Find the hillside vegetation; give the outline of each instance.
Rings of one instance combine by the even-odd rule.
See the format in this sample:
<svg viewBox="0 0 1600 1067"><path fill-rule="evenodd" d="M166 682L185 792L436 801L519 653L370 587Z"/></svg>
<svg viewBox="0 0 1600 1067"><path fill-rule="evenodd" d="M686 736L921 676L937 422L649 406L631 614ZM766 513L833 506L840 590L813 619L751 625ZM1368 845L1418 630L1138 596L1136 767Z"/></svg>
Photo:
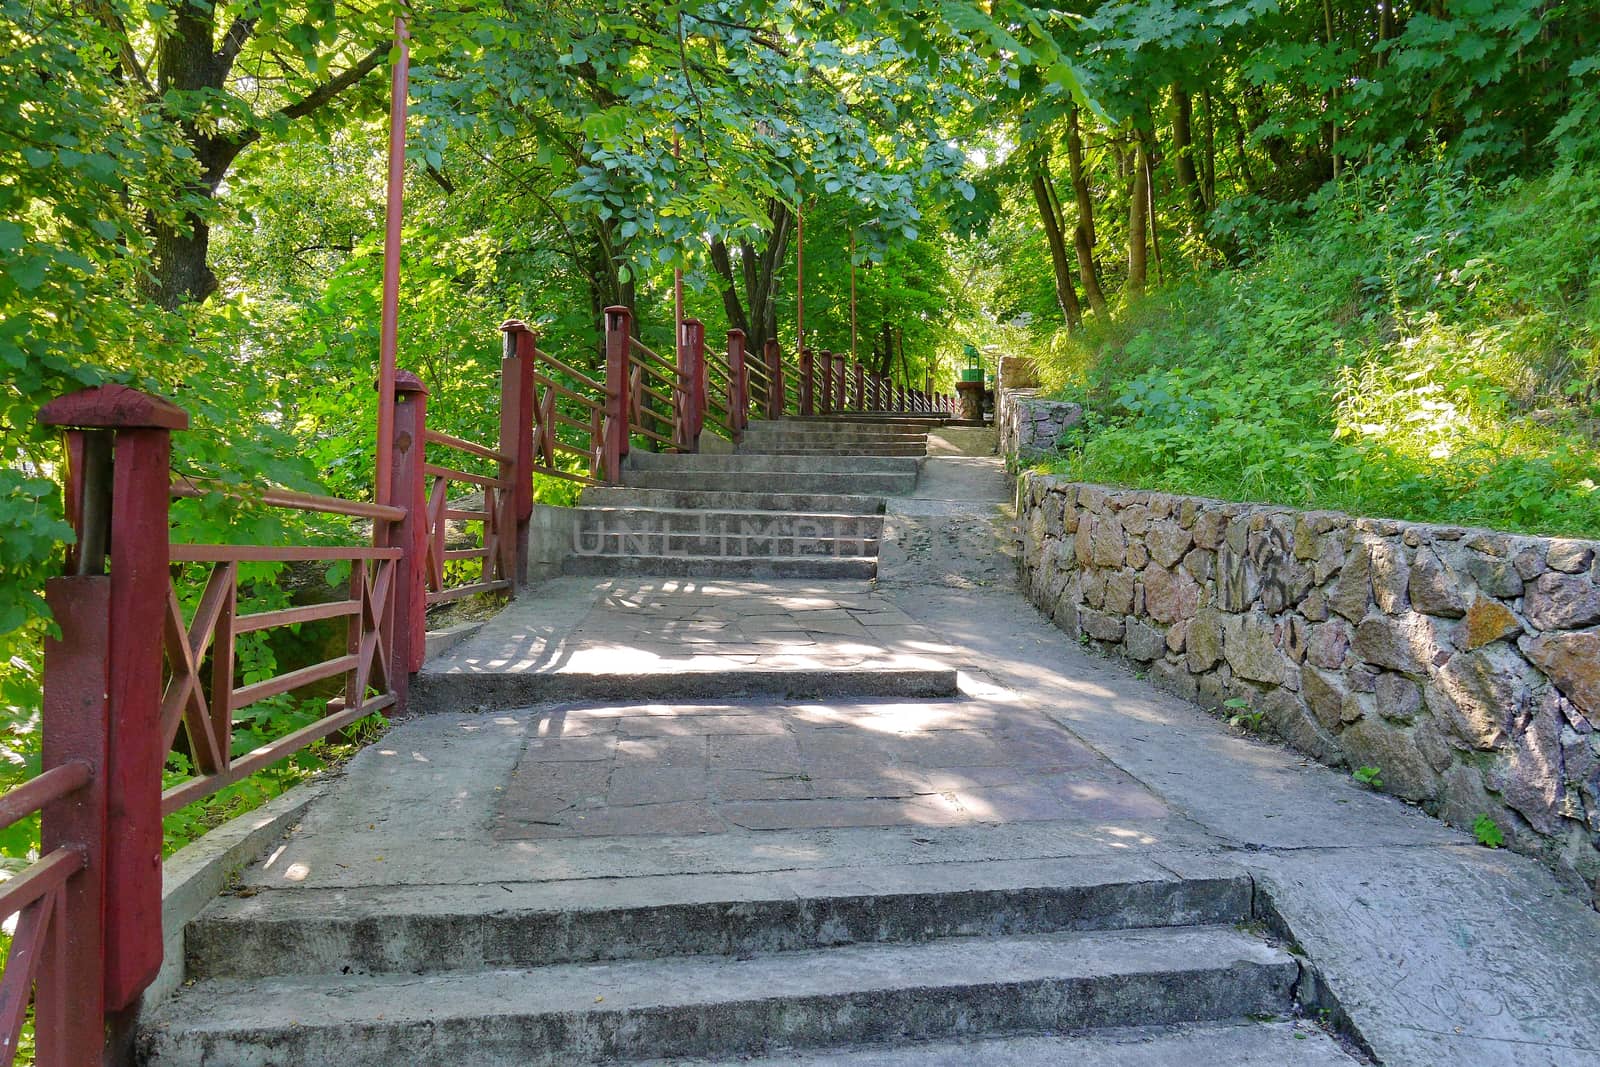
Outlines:
<svg viewBox="0 0 1600 1067"><path fill-rule="evenodd" d="M1229 498L1341 509L1370 515L1487 526L1516 531L1600 536L1600 266L1600 169L1588 167L1539 178L1484 184L1437 163L1406 168L1398 177L1328 186L1291 220L1258 222L1245 234L1241 268L1198 273L1039 351L1051 386L1086 405L1090 419L1052 466L1084 479Z"/></svg>

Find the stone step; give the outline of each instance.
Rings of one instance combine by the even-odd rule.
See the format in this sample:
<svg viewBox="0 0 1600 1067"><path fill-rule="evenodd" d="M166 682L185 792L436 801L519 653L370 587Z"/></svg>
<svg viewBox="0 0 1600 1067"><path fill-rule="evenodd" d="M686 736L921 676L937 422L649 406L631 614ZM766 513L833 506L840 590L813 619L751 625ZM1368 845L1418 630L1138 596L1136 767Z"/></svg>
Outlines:
<svg viewBox="0 0 1600 1067"><path fill-rule="evenodd" d="M853 457L716 454L683 454L636 452L628 460L629 471L678 471L704 473L825 474L861 475L866 474L916 475L919 465L915 457L873 456Z"/></svg>
<svg viewBox="0 0 1600 1067"><path fill-rule="evenodd" d="M196 982L148 1016L138 1039L140 1062L155 1067L225 1063L237 1067L290 1063L337 1063L344 1067L420 1063L556 1065L696 1056L725 1057L873 1042L946 1039L966 1035L1217 1021L1288 1013L1300 968L1292 956L1234 928L1213 926L949 939L920 944L865 944L743 958L688 957L411 975L324 975Z"/></svg>
<svg viewBox="0 0 1600 1067"><path fill-rule="evenodd" d="M576 521L572 551L576 556L608 556L627 555L721 557L877 557L883 522L882 515L839 515L750 511L703 511L683 509L580 507L574 517Z"/></svg>
<svg viewBox="0 0 1600 1067"><path fill-rule="evenodd" d="M546 883L269 890L250 896L215 900L186 930L189 978L255 978L276 975L414 973L694 955L744 956L864 942L921 942L944 938L1233 923L1250 916L1251 882L1247 875L1227 866L1181 878L1147 860L1131 858L1098 859L1092 867L1077 859L918 864L880 867L866 886L859 870L821 869L738 875L704 875Z"/></svg>
<svg viewBox="0 0 1600 1067"><path fill-rule="evenodd" d="M927 432L919 428L882 427L858 423L816 423L764 422L750 424L745 431L746 438L812 440L842 440L904 442L913 442L926 439Z"/></svg>
<svg viewBox="0 0 1600 1067"><path fill-rule="evenodd" d="M1066 1035L1055 1034L875 1045L757 1058L672 1060L672 1067L706 1067L735 1063L751 1067L1040 1067L1082 1064L1092 1067L1358 1067L1365 1062L1348 1052L1322 1029L1308 1022L1253 1021L1240 1023L1206 1023L1164 1027L1109 1028ZM640 1067L667 1067L666 1061L654 1061Z"/></svg>
<svg viewBox="0 0 1600 1067"><path fill-rule="evenodd" d="M580 506L632 507L707 510L823 513L845 515L882 515L885 507L883 498L874 496L772 492L721 492L690 489L649 489L615 486L585 487L580 498Z"/></svg>
<svg viewBox="0 0 1600 1067"><path fill-rule="evenodd" d="M639 529L598 528L580 531L572 555L578 558L649 556L667 558L682 557L706 559L742 558L843 559L876 559L880 549L879 536L846 533L841 536L808 534L802 526L796 526L792 532L719 530L713 528L701 533L685 533Z"/></svg>
<svg viewBox="0 0 1600 1067"><path fill-rule="evenodd" d="M808 555L804 556L761 556L630 554L569 555L563 560L562 569L566 575L683 577L749 580L771 580L809 578L844 579L875 578L877 570L876 544L871 556Z"/></svg>
<svg viewBox="0 0 1600 1067"><path fill-rule="evenodd" d="M902 663L844 667L802 666L779 669L755 667L695 668L666 672L627 666L605 671L555 669L513 672L417 672L411 684L412 706L429 714L457 714L486 709L516 708L556 701L691 703L747 698L795 700L932 699L957 695L959 674L953 669L935 665Z"/></svg>
<svg viewBox="0 0 1600 1067"><path fill-rule="evenodd" d="M948 417L924 414L906 414L859 412L848 413L786 416L780 421L786 424L809 425L832 423L903 428L932 429L942 425L949 421Z"/></svg>
<svg viewBox="0 0 1600 1067"><path fill-rule="evenodd" d="M852 495L895 496L908 495L916 489L916 474L889 473L789 472L742 470L731 472L679 469L626 470L623 475L624 485L632 488L724 492Z"/></svg>
<svg viewBox="0 0 1600 1067"><path fill-rule="evenodd" d="M581 505L574 513L580 535L636 534L750 539L773 538L807 538L819 540L876 539L881 533L884 519L882 513L860 514L801 511L780 512L738 509L711 509Z"/></svg>
<svg viewBox="0 0 1600 1067"><path fill-rule="evenodd" d="M761 441L745 441L736 447L736 453L747 455L841 456L848 457L886 456L891 457L921 457L926 455L926 443L922 442L912 445L845 445L769 443Z"/></svg>

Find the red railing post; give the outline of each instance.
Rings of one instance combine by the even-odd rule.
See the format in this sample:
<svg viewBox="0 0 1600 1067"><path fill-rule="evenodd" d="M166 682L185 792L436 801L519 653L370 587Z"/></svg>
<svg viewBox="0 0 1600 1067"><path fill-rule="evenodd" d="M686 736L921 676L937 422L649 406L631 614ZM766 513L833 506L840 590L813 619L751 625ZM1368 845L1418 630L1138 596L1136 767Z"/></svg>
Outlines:
<svg viewBox="0 0 1600 1067"><path fill-rule="evenodd" d="M835 358L835 398L834 411L844 412L847 407L846 399L847 381L847 360L843 354L837 354Z"/></svg>
<svg viewBox="0 0 1600 1067"><path fill-rule="evenodd" d="M865 386L865 367L858 362L854 366L855 409L862 412L866 409Z"/></svg>
<svg viewBox="0 0 1600 1067"><path fill-rule="evenodd" d="M781 419L786 407L786 388L783 376L780 344L776 338L769 338L764 344L764 353L769 379L769 391L766 414L767 419Z"/></svg>
<svg viewBox="0 0 1600 1067"><path fill-rule="evenodd" d="M799 355L798 366L798 398L801 416L809 416L814 414L814 364L813 355L810 349L802 349Z"/></svg>
<svg viewBox="0 0 1600 1067"><path fill-rule="evenodd" d="M84 867L65 883L35 980L35 1032L37 1063L99 1064L106 1039L106 851L110 832L105 771L110 750L111 580L102 574L81 574L48 580L45 595L61 638L46 638L42 723L42 773L78 760L93 769L86 786L41 809L41 857L63 847L79 851Z"/></svg>
<svg viewBox="0 0 1600 1067"><path fill-rule="evenodd" d="M103 776L107 825L115 830L106 840L100 882L109 892L103 901L105 1011L115 1013L131 1007L158 972L163 958L160 785L166 756L160 724L162 689L162 646L168 598L170 469L171 432L188 427L188 415L173 404L122 385L107 385L57 398L40 411L40 422L68 430L67 510L80 537L72 562L78 575L102 574L109 556L104 647L107 757L95 772ZM71 653L58 649L57 664Z"/></svg>
<svg viewBox="0 0 1600 1067"><path fill-rule="evenodd" d="M604 310L605 376L605 404L601 446L603 479L612 484L620 482L622 462L629 452L630 438L628 407L630 348L632 335L632 311L625 306L610 306ZM675 419L681 419L682 412L674 412Z"/></svg>
<svg viewBox="0 0 1600 1067"><path fill-rule="evenodd" d="M521 439L525 426L531 426L522 398L523 369L520 357L520 338L531 335L525 324L517 320L509 320L500 326L503 336L503 347L499 433L497 451L511 459L498 462L499 477L510 486L498 491L496 515L500 576L513 582L507 594L514 599L518 585L522 584L526 551L527 520L522 511L524 496L531 515L531 478L526 465L521 462ZM521 484L525 479L529 484L525 494ZM528 448L531 453L531 437Z"/></svg>
<svg viewBox="0 0 1600 1067"><path fill-rule="evenodd" d="M688 407L686 425L686 444L689 451L697 451L707 408L707 372L704 354L704 325L698 320L686 317L683 321L678 344L678 363L680 370L688 379Z"/></svg>
<svg viewBox="0 0 1600 1067"><path fill-rule="evenodd" d="M821 370L820 381L820 398L819 409L821 413L826 414L832 413L834 391L833 384L835 359L830 351L824 350L820 355Z"/></svg>
<svg viewBox="0 0 1600 1067"><path fill-rule="evenodd" d="M390 602L385 608L394 676L388 681L396 696L395 715L406 712L409 674L419 671L425 658L428 524L426 512L425 448L427 388L413 372L397 371L395 379L394 435L388 446L391 452L391 501L407 513L401 521L374 523L374 545L400 548L404 554L395 564Z"/></svg>
<svg viewBox="0 0 1600 1067"><path fill-rule="evenodd" d="M516 458L513 472L515 534L512 547L513 580L519 585L525 584L529 546L529 527L532 511L534 368L537 335L519 320L511 320L500 327L505 333L505 356L502 373L502 451ZM506 432L505 405L508 393L514 396L516 418L511 427L511 442L504 440ZM505 365L508 360L514 364L509 377Z"/></svg>
<svg viewBox="0 0 1600 1067"><path fill-rule="evenodd" d="M746 339L745 332L736 328L728 331L728 354L730 378L730 430L735 441L741 440L748 421L750 397L745 347Z"/></svg>

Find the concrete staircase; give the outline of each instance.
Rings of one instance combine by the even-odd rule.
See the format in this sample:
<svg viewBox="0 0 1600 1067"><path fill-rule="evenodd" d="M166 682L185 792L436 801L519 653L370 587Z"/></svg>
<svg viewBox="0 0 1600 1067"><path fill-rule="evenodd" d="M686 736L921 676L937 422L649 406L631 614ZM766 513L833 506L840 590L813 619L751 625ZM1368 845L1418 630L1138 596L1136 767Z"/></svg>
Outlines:
<svg viewBox="0 0 1600 1067"><path fill-rule="evenodd" d="M336 1063L346 1067L431 1063L549 1065L693 1058L732 1063L792 1050L831 1050L830 1063L925 1063L947 1041L961 1039L954 1062L1058 1063L1128 1043L1140 1056L1115 1063L1181 1063L1208 1043L1227 1050L1226 1063L1350 1063L1323 1035L1258 1021L1289 1016L1301 970L1294 957L1238 925L1251 919L1250 878L1220 867L1184 874L1106 857L1099 864L1062 860L912 865L863 873L822 870L601 881L265 891L215 902L186 931L190 986L146 1021L140 1037L141 1062L155 1067Z"/></svg>
<svg viewBox="0 0 1600 1067"><path fill-rule="evenodd" d="M580 498L573 555L564 562L565 573L588 575L648 575L737 579L816 578L869 578L875 576L885 497L913 491L929 428L939 420L855 417L754 422L733 454L632 453L621 487L590 488Z"/></svg>

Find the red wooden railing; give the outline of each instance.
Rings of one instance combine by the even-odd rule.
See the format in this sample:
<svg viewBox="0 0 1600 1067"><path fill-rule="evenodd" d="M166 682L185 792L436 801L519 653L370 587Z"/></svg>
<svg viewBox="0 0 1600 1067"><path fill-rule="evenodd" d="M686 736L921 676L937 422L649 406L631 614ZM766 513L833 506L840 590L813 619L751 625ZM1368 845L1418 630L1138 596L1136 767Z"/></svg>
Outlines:
<svg viewBox="0 0 1600 1067"><path fill-rule="evenodd" d="M400 547L306 545L300 546L168 544L168 559L173 564L204 564L210 567L198 605L186 620L175 575L168 575L162 632L166 667L159 713L159 753L164 763L182 727L195 776L161 793L161 815L166 815L243 778L368 715L394 707L400 698L390 682L397 674L391 661L392 594L397 563L405 555ZM237 638L251 632L330 619L347 619L348 636L344 655L241 686L234 686ZM285 563L342 560L350 565L347 596L334 602L243 614L237 612L240 563ZM235 713L262 700L341 677L343 693L327 702L327 713L315 722L240 755L233 755ZM376 523L394 523L406 518L403 508L274 490L249 495L181 478L172 485L172 496L203 496L209 491L249 497L260 504L316 513L367 518ZM211 670L202 671L209 652Z"/></svg>
<svg viewBox="0 0 1600 1067"><path fill-rule="evenodd" d="M540 349L534 332L516 319L503 324L499 439L488 445L428 428L428 389L412 374L396 375L393 437L386 443L391 505L273 489L248 490L170 473L170 435L189 423L180 408L124 386L106 386L65 396L44 407L39 419L64 433L64 498L76 537L63 576L49 581L45 595L60 633L46 645L41 774L0 797L0 829L40 812L41 858L0 886L0 917L17 916L10 953L0 976L0 1067L11 1063L31 1005L40 1064L100 1064L108 1032L132 1009L161 966L161 818L377 711L405 711L409 676L423 664L427 606L479 593L514 593L525 572L535 473L590 484L617 482L635 438L658 448L694 451L706 429L738 442L752 419L846 411L949 412L952 398L891 383L841 355L802 350L790 369L775 339L752 355L738 329L729 332L725 349L707 352L702 323L685 320L671 360L634 338L632 312L617 306L604 311L604 380ZM273 545L191 544L169 538L170 501L221 494L259 505L370 523L370 543ZM332 602L240 613L241 565L308 561L348 563L348 591ZM344 651L320 662L239 684L236 649L242 634L339 619L347 629ZM235 723L242 709L315 685L324 693L316 721L238 753ZM178 583L191 568L205 568L198 601L186 610ZM187 757L189 776L162 789L173 751ZM469 543L451 544L452 525Z"/></svg>

